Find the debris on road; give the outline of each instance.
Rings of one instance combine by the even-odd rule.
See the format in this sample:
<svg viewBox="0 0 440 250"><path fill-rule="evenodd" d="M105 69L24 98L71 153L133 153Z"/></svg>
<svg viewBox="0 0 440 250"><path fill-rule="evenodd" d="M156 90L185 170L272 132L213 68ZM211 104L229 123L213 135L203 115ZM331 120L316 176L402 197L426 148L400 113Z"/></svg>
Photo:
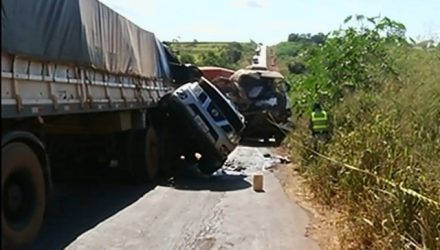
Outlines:
<svg viewBox="0 0 440 250"><path fill-rule="evenodd" d="M229 172L243 173L244 172L251 173L259 171L268 171L272 172L274 168L282 164L287 164L291 162L291 161L288 157L275 154L275 153L268 150L260 150L255 148L251 148L241 147L247 150L237 151L233 152L228 158L224 165L222 169ZM244 151L247 154L243 154Z"/></svg>
<svg viewBox="0 0 440 250"><path fill-rule="evenodd" d="M271 165L264 168L264 170L268 170L271 171L279 165L273 164L275 165Z"/></svg>
<svg viewBox="0 0 440 250"><path fill-rule="evenodd" d="M240 162L235 161L235 159L230 160L226 161L223 167L223 169L236 172L240 172L246 170L247 168L243 166Z"/></svg>
<svg viewBox="0 0 440 250"><path fill-rule="evenodd" d="M287 164L291 163L291 160L287 157L278 156L278 159L281 161L279 162L283 164Z"/></svg>
<svg viewBox="0 0 440 250"><path fill-rule="evenodd" d="M286 164L291 163L291 160L287 157L282 156L278 155L271 155L270 153L266 153L262 155L266 158L269 158L278 159L280 164Z"/></svg>

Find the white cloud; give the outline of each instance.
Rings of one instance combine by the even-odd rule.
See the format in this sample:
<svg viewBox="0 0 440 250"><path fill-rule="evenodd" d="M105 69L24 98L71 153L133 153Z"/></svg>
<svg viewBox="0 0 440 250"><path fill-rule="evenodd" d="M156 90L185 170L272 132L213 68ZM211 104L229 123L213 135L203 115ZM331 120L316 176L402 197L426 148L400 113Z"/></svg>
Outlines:
<svg viewBox="0 0 440 250"><path fill-rule="evenodd" d="M265 8L269 6L269 1L267 0L234 0L230 2L232 6L238 8Z"/></svg>

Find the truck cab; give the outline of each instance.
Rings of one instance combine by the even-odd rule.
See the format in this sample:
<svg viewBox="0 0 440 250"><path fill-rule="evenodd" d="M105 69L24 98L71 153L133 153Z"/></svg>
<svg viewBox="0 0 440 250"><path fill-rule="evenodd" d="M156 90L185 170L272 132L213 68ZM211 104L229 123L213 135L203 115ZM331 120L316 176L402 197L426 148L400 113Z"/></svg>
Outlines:
<svg viewBox="0 0 440 250"><path fill-rule="evenodd" d="M202 156L199 162L199 167L202 173L207 174L212 174L221 167L229 154L236 148L240 141L240 136L245 127L244 122L244 116L240 114L236 107L206 78L202 77L200 80L185 84L176 89L166 102L175 121L173 124L178 125L171 131L179 131L179 140L185 151L188 154L200 153Z"/></svg>

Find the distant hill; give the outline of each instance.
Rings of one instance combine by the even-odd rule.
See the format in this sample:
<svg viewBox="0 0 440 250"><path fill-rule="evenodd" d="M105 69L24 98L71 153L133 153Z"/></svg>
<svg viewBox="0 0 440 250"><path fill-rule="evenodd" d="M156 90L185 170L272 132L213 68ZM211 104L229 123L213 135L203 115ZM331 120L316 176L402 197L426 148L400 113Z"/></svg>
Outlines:
<svg viewBox="0 0 440 250"><path fill-rule="evenodd" d="M217 66L235 69L241 68L249 65L257 44L253 42L244 43L234 42L201 42L197 41L187 42L173 41L171 42L167 42L183 63L192 63L201 66Z"/></svg>

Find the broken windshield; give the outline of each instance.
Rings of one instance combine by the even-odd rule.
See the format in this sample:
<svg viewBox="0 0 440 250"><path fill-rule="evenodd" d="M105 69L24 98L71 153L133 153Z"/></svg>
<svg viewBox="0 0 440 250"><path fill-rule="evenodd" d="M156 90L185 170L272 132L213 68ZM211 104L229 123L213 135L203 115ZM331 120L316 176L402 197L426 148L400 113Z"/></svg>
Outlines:
<svg viewBox="0 0 440 250"><path fill-rule="evenodd" d="M274 96L276 92L287 92L287 84L285 80L281 78L273 78L261 77L258 79L252 76L247 76L242 78L240 85L244 90L247 94L248 98L253 99L265 99L270 98Z"/></svg>

